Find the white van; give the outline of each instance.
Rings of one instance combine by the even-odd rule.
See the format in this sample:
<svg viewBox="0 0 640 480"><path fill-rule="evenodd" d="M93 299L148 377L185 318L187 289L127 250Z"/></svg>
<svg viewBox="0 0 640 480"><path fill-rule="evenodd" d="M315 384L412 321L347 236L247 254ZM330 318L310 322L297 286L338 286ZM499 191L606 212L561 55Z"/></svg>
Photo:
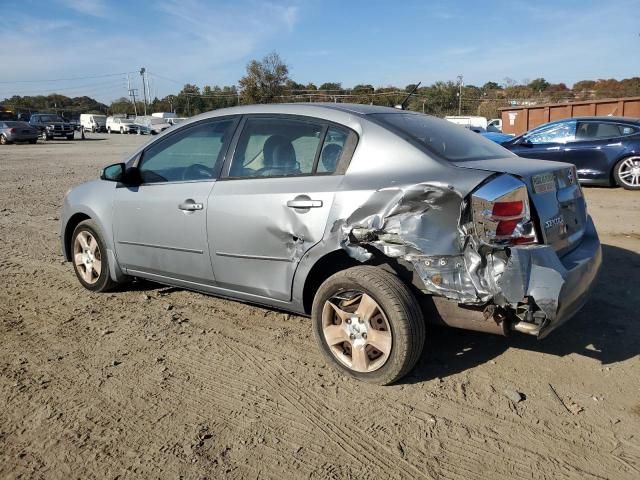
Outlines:
<svg viewBox="0 0 640 480"><path fill-rule="evenodd" d="M151 114L153 115L151 116L167 120L168 119L173 118L177 118L177 114L173 112L156 112Z"/></svg>
<svg viewBox="0 0 640 480"><path fill-rule="evenodd" d="M80 114L80 125L85 131L98 132L102 131L106 131L106 116L98 114Z"/></svg>
<svg viewBox="0 0 640 480"><path fill-rule="evenodd" d="M474 131L479 131L483 132L487 130L488 122L486 117L476 116L445 116L444 118L449 121L453 123L457 124Z"/></svg>

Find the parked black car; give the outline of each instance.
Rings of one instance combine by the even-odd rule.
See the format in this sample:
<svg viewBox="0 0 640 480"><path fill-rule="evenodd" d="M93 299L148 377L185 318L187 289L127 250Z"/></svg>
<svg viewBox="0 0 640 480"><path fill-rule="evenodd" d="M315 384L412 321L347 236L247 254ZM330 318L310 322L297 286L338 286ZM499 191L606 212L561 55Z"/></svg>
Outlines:
<svg viewBox="0 0 640 480"><path fill-rule="evenodd" d="M74 130L72 125L56 114L44 113L32 114L29 123L33 127L38 129L40 137L47 140L53 139L55 137L65 137L69 140L74 139Z"/></svg>
<svg viewBox="0 0 640 480"><path fill-rule="evenodd" d="M576 165L578 179L581 183L608 186L618 185L626 189L640 190L640 120L621 117L579 117L552 122L539 126L511 140L501 143L504 147L523 157L567 162Z"/></svg>

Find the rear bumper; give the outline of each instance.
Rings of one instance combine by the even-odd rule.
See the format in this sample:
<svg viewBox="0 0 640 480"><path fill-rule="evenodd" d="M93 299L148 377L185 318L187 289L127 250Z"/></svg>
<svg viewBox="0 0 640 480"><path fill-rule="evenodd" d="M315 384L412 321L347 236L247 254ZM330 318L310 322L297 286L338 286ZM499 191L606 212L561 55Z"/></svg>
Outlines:
<svg viewBox="0 0 640 480"><path fill-rule="evenodd" d="M536 322L518 321L512 324L512 329L543 338L576 314L584 305L593 289L602 261L601 245L591 217L588 217L585 233L580 244L569 253L560 258L551 246L519 247L513 248L500 282L505 303L515 309L526 304L526 298L532 299L535 305L543 315Z"/></svg>

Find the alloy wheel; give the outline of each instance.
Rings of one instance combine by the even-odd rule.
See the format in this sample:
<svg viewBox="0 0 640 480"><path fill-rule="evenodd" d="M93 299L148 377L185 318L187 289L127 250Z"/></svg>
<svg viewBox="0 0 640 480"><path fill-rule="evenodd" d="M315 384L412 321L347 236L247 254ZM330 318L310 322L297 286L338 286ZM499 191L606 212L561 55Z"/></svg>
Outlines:
<svg viewBox="0 0 640 480"><path fill-rule="evenodd" d="M357 372L372 372L382 367L388 359L393 345L392 333L388 319L379 304L369 295L361 291L354 290L338 294L326 301L323 307L322 316L322 333L330 351L337 360L348 368Z"/></svg>
<svg viewBox="0 0 640 480"><path fill-rule="evenodd" d="M89 231L82 231L75 237L74 244L74 263L77 270L84 281L88 284L93 285L98 281L102 270L102 260L99 245L95 237Z"/></svg>
<svg viewBox="0 0 640 480"><path fill-rule="evenodd" d="M618 170L618 176L621 182L628 186L635 187L640 187L640 157L632 157L623 161Z"/></svg>

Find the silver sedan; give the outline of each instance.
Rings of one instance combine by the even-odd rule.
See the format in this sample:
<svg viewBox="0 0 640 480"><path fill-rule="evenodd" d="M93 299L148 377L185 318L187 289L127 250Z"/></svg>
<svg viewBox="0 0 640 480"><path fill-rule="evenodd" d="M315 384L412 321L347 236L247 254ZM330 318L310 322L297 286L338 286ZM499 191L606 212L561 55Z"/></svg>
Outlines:
<svg viewBox="0 0 640 480"><path fill-rule="evenodd" d="M76 187L67 194L61 217L61 247L82 285L90 291L106 291L135 277L311 316L314 334L327 361L351 376L377 384L392 384L412 369L424 349L426 322L506 335L511 330L542 338L577 312L588 297L601 263L601 247L572 164L524 160L478 135L443 120L421 114L380 107L342 104L291 104L236 107L203 114L165 132L120 163L105 167L100 179Z"/></svg>
<svg viewBox="0 0 640 480"><path fill-rule="evenodd" d="M39 136L38 130L30 126L28 123L20 121L0 121L0 144L4 145L16 142L28 142L34 144L36 143Z"/></svg>

